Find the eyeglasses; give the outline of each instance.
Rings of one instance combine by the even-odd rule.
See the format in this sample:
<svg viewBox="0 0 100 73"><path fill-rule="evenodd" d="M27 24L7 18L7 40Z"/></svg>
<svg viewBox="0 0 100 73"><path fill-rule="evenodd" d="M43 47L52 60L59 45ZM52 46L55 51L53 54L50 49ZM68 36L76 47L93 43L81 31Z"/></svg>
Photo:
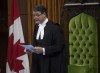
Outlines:
<svg viewBox="0 0 100 73"><path fill-rule="evenodd" d="M34 13L33 16L34 18L35 16L38 17L42 15L43 14L39 13Z"/></svg>

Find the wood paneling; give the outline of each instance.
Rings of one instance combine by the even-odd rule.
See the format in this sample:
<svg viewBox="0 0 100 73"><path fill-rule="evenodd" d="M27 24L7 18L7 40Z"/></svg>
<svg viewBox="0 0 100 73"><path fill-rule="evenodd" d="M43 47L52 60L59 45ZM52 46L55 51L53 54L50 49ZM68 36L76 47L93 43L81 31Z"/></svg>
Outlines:
<svg viewBox="0 0 100 73"><path fill-rule="evenodd" d="M8 45L7 46L8 42L8 11L7 13L8 9L8 5L7 7L8 3L7 5L7 0L3 0L3 1L0 0L0 66L1 72L0 73L5 73L6 69L5 71L6 67L7 53L7 47Z"/></svg>
<svg viewBox="0 0 100 73"><path fill-rule="evenodd" d="M8 32L0 32L0 63L1 73L6 73L6 64L7 56L7 52L8 40Z"/></svg>

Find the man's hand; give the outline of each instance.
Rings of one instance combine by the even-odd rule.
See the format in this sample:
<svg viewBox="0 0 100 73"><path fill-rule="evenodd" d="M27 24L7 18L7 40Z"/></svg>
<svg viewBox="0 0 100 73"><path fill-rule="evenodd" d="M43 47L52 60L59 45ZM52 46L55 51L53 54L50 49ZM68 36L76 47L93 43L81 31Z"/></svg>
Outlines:
<svg viewBox="0 0 100 73"><path fill-rule="evenodd" d="M38 54L44 53L43 52L43 47L34 47L34 52Z"/></svg>

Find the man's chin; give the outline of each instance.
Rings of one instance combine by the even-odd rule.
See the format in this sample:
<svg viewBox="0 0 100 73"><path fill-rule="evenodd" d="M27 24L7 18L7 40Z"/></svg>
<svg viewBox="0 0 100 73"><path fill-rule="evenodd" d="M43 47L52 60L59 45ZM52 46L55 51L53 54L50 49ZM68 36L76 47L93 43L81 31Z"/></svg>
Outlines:
<svg viewBox="0 0 100 73"><path fill-rule="evenodd" d="M34 23L38 24L41 22L37 21Z"/></svg>

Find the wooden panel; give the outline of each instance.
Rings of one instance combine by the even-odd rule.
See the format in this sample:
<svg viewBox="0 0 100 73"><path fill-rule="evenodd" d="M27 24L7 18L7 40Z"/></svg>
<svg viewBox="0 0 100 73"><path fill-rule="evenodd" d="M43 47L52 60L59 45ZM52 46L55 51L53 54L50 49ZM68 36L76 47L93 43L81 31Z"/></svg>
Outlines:
<svg viewBox="0 0 100 73"><path fill-rule="evenodd" d="M7 5L7 0L3 0L3 1L0 0L0 66L1 72L0 73L6 73L5 70L6 72L5 68L6 70L6 63L7 57L7 53L8 39L8 5L7 7L8 3Z"/></svg>
<svg viewBox="0 0 100 73"><path fill-rule="evenodd" d="M20 14L22 26L24 36L25 42L26 43L28 43L28 27L27 29L28 25L26 24L28 24L27 11L27 0L18 0L19 2L19 9L20 13L19 11Z"/></svg>
<svg viewBox="0 0 100 73"><path fill-rule="evenodd" d="M2 1L0 0L0 32L7 32L8 30L8 11L7 13L8 10L7 5L7 1L5 0Z"/></svg>
<svg viewBox="0 0 100 73"><path fill-rule="evenodd" d="M7 54L8 41L8 32L0 32L0 61L1 73L6 73L6 66Z"/></svg>

